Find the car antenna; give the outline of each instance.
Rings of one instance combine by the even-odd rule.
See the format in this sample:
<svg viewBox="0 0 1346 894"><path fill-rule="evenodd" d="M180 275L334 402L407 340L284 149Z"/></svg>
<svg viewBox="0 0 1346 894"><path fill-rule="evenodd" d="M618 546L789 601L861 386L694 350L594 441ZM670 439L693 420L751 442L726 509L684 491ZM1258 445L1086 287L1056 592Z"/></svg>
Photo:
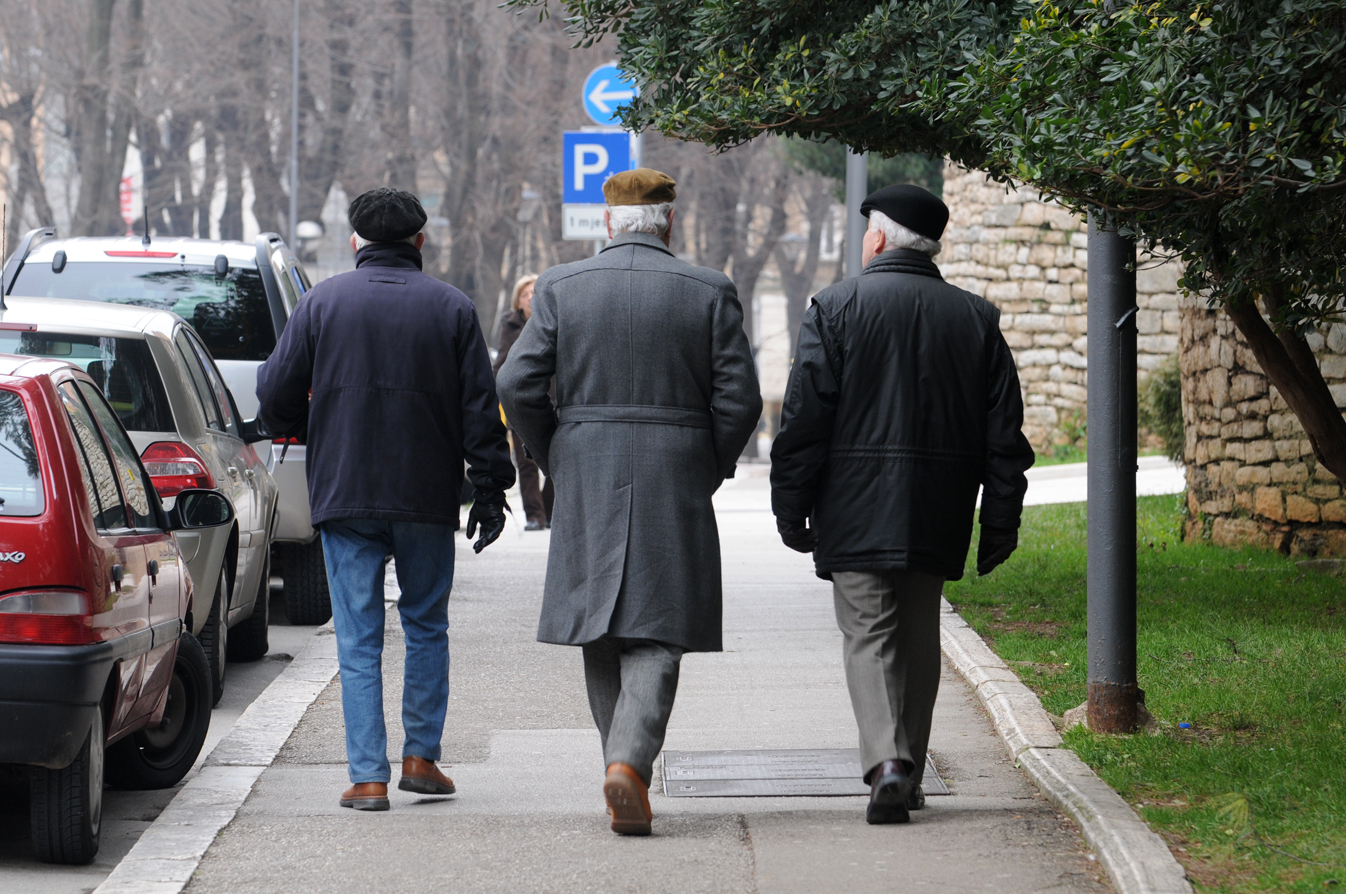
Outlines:
<svg viewBox="0 0 1346 894"><path fill-rule="evenodd" d="M7 202L0 207L0 266L8 261L7 243ZM4 300L5 284L3 280L3 272L0 270L0 312L7 309Z"/></svg>
<svg viewBox="0 0 1346 894"><path fill-rule="evenodd" d="M148 247L151 243L150 230L150 224L148 216L148 206L146 202L144 205L144 232L141 244Z"/></svg>

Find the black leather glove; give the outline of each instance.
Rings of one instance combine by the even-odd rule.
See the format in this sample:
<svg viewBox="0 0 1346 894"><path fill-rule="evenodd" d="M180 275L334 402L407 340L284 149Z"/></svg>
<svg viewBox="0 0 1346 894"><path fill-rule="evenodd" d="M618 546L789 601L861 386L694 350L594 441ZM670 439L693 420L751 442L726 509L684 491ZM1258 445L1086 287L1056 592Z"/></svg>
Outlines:
<svg viewBox="0 0 1346 894"><path fill-rule="evenodd" d="M489 495L476 497L469 512L466 533L469 540L475 535L479 524L481 529L480 538L473 544L474 552L479 553L497 539L503 531L506 520L505 513L509 508L502 492Z"/></svg>
<svg viewBox="0 0 1346 894"><path fill-rule="evenodd" d="M977 571L980 576L985 576L1009 558L1017 546L1017 530L1004 528L982 524L978 552Z"/></svg>
<svg viewBox="0 0 1346 894"><path fill-rule="evenodd" d="M778 518L777 523L778 531L784 544L791 549L804 553L811 553L816 550L818 543L817 534L806 526L806 520L790 520Z"/></svg>

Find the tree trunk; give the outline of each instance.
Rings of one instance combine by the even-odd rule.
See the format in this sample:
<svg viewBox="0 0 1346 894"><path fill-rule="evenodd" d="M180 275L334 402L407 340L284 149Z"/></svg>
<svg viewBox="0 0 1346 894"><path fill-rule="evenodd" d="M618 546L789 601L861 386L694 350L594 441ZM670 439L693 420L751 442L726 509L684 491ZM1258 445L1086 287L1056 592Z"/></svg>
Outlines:
<svg viewBox="0 0 1346 894"><path fill-rule="evenodd" d="M18 95L12 102L0 107L0 119L9 124L13 159L17 168L16 187L11 193L6 243L11 250L16 246L23 226L23 210L26 200L31 198L38 226L53 226L55 221L38 165L33 136L33 123L36 107L35 91L29 90Z"/></svg>
<svg viewBox="0 0 1346 894"><path fill-rule="evenodd" d="M1346 482L1346 422L1323 378L1320 369L1307 344L1288 329L1273 330L1252 300L1225 307L1246 340L1260 366L1303 426L1317 460L1341 481ZM1282 308L1281 287L1272 287L1264 295L1268 313L1275 320Z"/></svg>
<svg viewBox="0 0 1346 894"><path fill-rule="evenodd" d="M109 177L108 139L109 121L108 98L111 69L110 54L112 24L115 0L89 0L87 11L88 21L85 66L80 75L75 96L77 111L71 134L72 146L80 176L80 193L72 221L72 236L103 235L98 231L103 217L102 201L107 189Z"/></svg>
<svg viewBox="0 0 1346 894"><path fill-rule="evenodd" d="M321 122L322 132L320 143L312 153L300 155L300 187L298 211L301 220L319 220L326 200L343 162L346 133L355 99L354 62L351 54L350 35L355 27L355 6L342 0L329 0L323 8L330 32L326 43L330 83L328 103L320 117L312 92L305 87L303 109L305 116L301 120L301 153L306 143L302 130L306 121ZM301 72L302 83L307 81L306 72Z"/></svg>
<svg viewBox="0 0 1346 894"><path fill-rule="evenodd" d="M417 189L416 180L416 164L411 129L410 107L411 103L411 82L414 42L414 24L411 0L393 0L393 14L395 22L395 51L392 71L389 145L388 185L415 193Z"/></svg>
<svg viewBox="0 0 1346 894"><path fill-rule="evenodd" d="M789 341L789 356L792 360L797 349L798 332L814 286L820 261L822 231L833 201L829 181L817 176L810 178L804 189L803 201L807 226L806 241L802 258L797 259L782 242L776 249L776 259L787 301L787 325Z"/></svg>
<svg viewBox="0 0 1346 894"><path fill-rule="evenodd" d="M145 28L143 0L129 0L126 27L128 42L126 52L121 61L118 89L112 95L112 119L100 195L97 199L97 216L93 225L95 229L94 235L121 235L126 227L120 211L120 188L131 132L136 116L136 98L140 70L144 67ZM85 189L81 186L81 200Z"/></svg>
<svg viewBox="0 0 1346 894"><path fill-rule="evenodd" d="M223 149L223 161L225 181L225 200L219 224L221 240L241 240L243 236L242 202L243 198L242 173L243 162L242 137L238 121L237 108L231 102L221 106L219 120Z"/></svg>

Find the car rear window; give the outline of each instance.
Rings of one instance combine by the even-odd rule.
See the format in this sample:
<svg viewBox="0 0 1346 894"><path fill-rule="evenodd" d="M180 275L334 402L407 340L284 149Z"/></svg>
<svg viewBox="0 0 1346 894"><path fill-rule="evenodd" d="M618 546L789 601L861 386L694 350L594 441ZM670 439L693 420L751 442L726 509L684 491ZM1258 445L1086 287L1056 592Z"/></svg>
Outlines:
<svg viewBox="0 0 1346 894"><path fill-rule="evenodd" d="M99 301L173 311L193 325L216 360L264 361L275 347L276 337L265 289L260 275L255 268L231 267L225 278L217 278L212 267L129 262L71 262L58 275L49 264L25 263L9 292L17 296L60 298Z"/></svg>
<svg viewBox="0 0 1346 894"><path fill-rule="evenodd" d="M0 390L0 517L32 517L41 515L44 509L44 496L40 466L26 409L20 396L12 391Z"/></svg>
<svg viewBox="0 0 1346 894"><path fill-rule="evenodd" d="M160 375L145 340L59 333L0 330L0 353L58 358L83 368L100 387L126 429L133 431L174 432L176 428Z"/></svg>

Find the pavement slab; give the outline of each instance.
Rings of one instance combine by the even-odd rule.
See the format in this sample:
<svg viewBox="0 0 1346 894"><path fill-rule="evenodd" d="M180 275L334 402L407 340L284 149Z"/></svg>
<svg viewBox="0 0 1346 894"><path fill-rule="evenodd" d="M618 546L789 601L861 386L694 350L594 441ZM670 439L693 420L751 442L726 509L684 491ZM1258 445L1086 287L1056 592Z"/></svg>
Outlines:
<svg viewBox="0 0 1346 894"><path fill-rule="evenodd" d="M392 790L387 814L339 809L336 798L347 783L338 678L323 690L235 817L208 850L187 890L192 892L393 891L548 891L731 892L894 891L1101 892L1111 890L1075 828L1046 801L1017 767L968 684L946 664L937 707L931 753L952 794L933 798L908 826L866 826L863 798L668 798L653 791L654 834L647 839L621 838L608 831L601 790L603 762L585 698L579 649L541 645L534 641L549 534L510 530L480 557L461 539L451 608L451 695L442 762L460 790L453 798L433 798ZM665 747L669 750L855 748L858 738L844 681L830 585L814 577L810 560L779 545L764 477L746 474L727 483L716 499L723 554L726 652L687 655ZM394 775L402 749L399 714L402 641L394 607L385 630L385 705Z"/></svg>

